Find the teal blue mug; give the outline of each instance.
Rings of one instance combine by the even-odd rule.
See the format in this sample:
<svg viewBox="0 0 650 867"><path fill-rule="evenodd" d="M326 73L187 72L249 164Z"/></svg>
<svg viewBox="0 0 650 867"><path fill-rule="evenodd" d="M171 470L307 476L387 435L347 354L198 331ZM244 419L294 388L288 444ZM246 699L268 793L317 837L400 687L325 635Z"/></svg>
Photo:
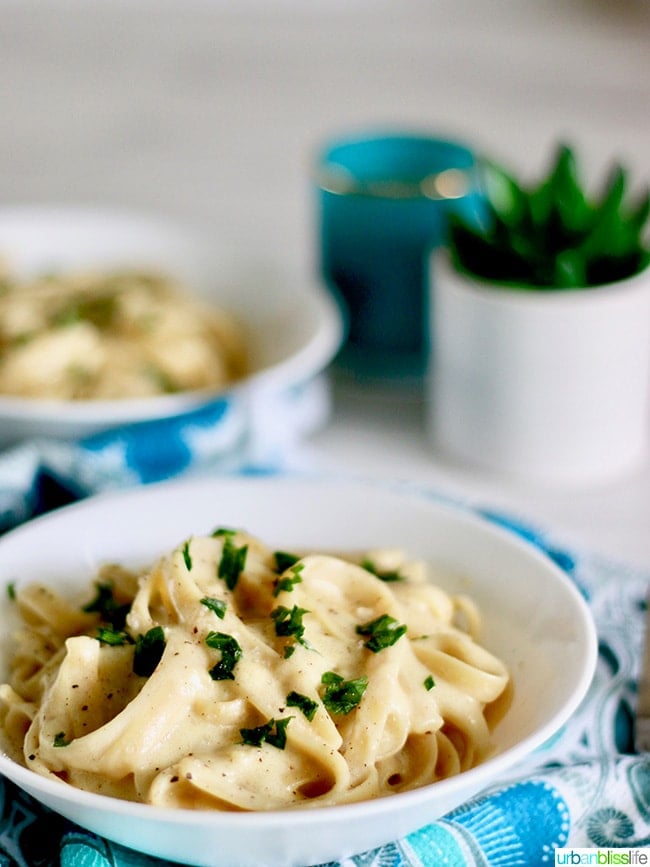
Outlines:
<svg viewBox="0 0 650 867"><path fill-rule="evenodd" d="M420 377L425 372L428 353L427 303L428 291L428 258L433 249L445 243L449 214L456 213L471 221L481 219L483 198L480 190L478 160L466 145L421 134L399 133L381 133L335 140L324 145L317 157L316 178L318 193L320 275L340 303L347 327L346 338L336 363L352 373L373 378Z"/></svg>

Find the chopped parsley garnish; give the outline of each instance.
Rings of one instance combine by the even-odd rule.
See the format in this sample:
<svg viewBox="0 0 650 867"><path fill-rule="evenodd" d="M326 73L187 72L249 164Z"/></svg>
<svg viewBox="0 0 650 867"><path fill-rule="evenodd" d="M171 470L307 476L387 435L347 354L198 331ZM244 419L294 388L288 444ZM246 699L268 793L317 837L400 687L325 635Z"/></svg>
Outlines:
<svg viewBox="0 0 650 867"><path fill-rule="evenodd" d="M283 591L291 592L296 584L302 583L302 578L301 573L304 568L304 564L298 563L291 567L290 568L290 575L284 575L277 580L273 591L273 595L276 596Z"/></svg>
<svg viewBox="0 0 650 867"><path fill-rule="evenodd" d="M277 572L282 573L296 564L300 559L300 557L291 553L278 550L280 551L275 551L273 555L275 560Z"/></svg>
<svg viewBox="0 0 650 867"><path fill-rule="evenodd" d="M240 729L243 744L253 746L259 747L265 742L281 750L285 749L286 743L286 728L293 717L289 717L280 720L270 719L267 723L257 727Z"/></svg>
<svg viewBox="0 0 650 867"><path fill-rule="evenodd" d="M182 554L185 565L188 571L191 571L193 564L191 555L190 548L191 539L187 539L183 545L182 550Z"/></svg>
<svg viewBox="0 0 650 867"><path fill-rule="evenodd" d="M16 593L15 584L12 582L7 585L7 594L8 598L12 601L16 599Z"/></svg>
<svg viewBox="0 0 650 867"><path fill-rule="evenodd" d="M361 565L365 570L371 573L384 582L395 582L404 580L404 577L396 570L380 571L374 563L369 559L367 558L361 561Z"/></svg>
<svg viewBox="0 0 650 867"><path fill-rule="evenodd" d="M89 322L99 329L104 330L110 327L118 312L117 298L110 288L95 297L86 297L80 294L71 298L54 316L52 324L56 327L64 327L84 322Z"/></svg>
<svg viewBox="0 0 650 867"><path fill-rule="evenodd" d="M166 394L174 394L182 390L169 373L156 365L148 364L143 367L142 371L158 388L162 392ZM141 325L147 325L143 321Z"/></svg>
<svg viewBox="0 0 650 867"><path fill-rule="evenodd" d="M215 535L225 535L225 539L223 547L221 559L218 568L218 577L224 579L228 589L234 590L239 579L240 575L244 568L248 549L248 544L237 548L232 539L233 532L223 533L216 531Z"/></svg>
<svg viewBox="0 0 650 867"><path fill-rule="evenodd" d="M305 614L310 612L295 605L290 610L284 606L279 606L271 612L271 617L275 623L275 632L278 637L293 637L298 643L307 648L311 648L309 644L303 637L305 628L302 619Z"/></svg>
<svg viewBox="0 0 650 867"><path fill-rule="evenodd" d="M406 633L407 629L406 625L399 624L397 620L390 615L384 614L369 622L356 627L357 634L369 637L365 643L365 647L375 653L394 645L400 637Z"/></svg>
<svg viewBox="0 0 650 867"><path fill-rule="evenodd" d="M55 748L64 747L70 744L70 740L65 737L65 732L60 732L55 735L53 742L53 745Z"/></svg>
<svg viewBox="0 0 650 867"><path fill-rule="evenodd" d="M98 627L96 637L99 642L111 646L120 646L128 644L133 644L133 640L129 634L122 630L116 630L111 627Z"/></svg>
<svg viewBox="0 0 650 867"><path fill-rule="evenodd" d="M96 596L87 604L81 609L87 613L98 613L103 621L110 624L116 630L122 630L125 624L127 615L130 608L130 603L119 604L115 599L112 585L109 583L98 583Z"/></svg>
<svg viewBox="0 0 650 867"><path fill-rule="evenodd" d="M221 659L210 669L209 673L213 680L234 680L233 669L241 657L242 653L241 647L233 636L218 632L210 631L206 637L205 641L210 648L219 650L221 653Z"/></svg>
<svg viewBox="0 0 650 867"><path fill-rule="evenodd" d="M323 703L329 712L336 714L348 714L359 704L368 685L368 678L364 676L347 681L341 676L332 671L323 673L321 681L326 688L323 697Z"/></svg>
<svg viewBox="0 0 650 867"><path fill-rule="evenodd" d="M295 691L292 691L287 695L286 700L287 706L298 708L310 723L313 719L318 707L318 703L306 696Z"/></svg>
<svg viewBox="0 0 650 867"><path fill-rule="evenodd" d="M200 600L201 603L216 614L220 619L224 618L227 605L225 601L214 597L205 597Z"/></svg>
<svg viewBox="0 0 650 867"><path fill-rule="evenodd" d="M424 682L424 686L427 691L429 691L435 687L435 681L432 675L430 675L425 678Z"/></svg>
<svg viewBox="0 0 650 867"><path fill-rule="evenodd" d="M233 536L236 534L236 530L230 528L220 527L215 529L212 533L212 537Z"/></svg>
<svg viewBox="0 0 650 867"><path fill-rule="evenodd" d="M133 661L133 670L135 674L144 677L149 677L153 672L159 663L165 648L166 642L163 628L160 626L150 628L145 635L139 635L136 640L136 644Z"/></svg>

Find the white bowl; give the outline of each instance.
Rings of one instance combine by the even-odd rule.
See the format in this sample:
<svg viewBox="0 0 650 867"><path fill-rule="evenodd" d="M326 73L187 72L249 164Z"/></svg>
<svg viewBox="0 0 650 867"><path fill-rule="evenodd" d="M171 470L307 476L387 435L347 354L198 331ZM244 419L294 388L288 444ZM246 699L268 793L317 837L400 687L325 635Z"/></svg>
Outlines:
<svg viewBox="0 0 650 867"><path fill-rule="evenodd" d="M41 777L0 754L0 772L45 804L84 827L137 850L199 867L286 867L327 862L373 848L404 835L440 817L500 777L514 764L549 739L567 720L583 698L591 680L596 660L596 634L585 602L565 574L537 548L485 520L421 494L367 484L282 478L176 481L88 500L27 524L0 539L0 573L5 582L45 581L60 587L87 580L102 562L109 560L141 565L193 533L206 532L221 524L245 528L273 546L342 549L397 545L445 570L447 589L470 593L481 607L485 620L483 643L506 661L515 682L513 703L494 731L495 755L472 770L412 791L362 803L287 812L245 813L174 811L125 802L85 792ZM0 635L7 636L9 617L8 604L0 614ZM2 660L6 667L6 641Z"/></svg>
<svg viewBox="0 0 650 867"><path fill-rule="evenodd" d="M122 210L47 206L17 206L0 210L0 254L20 276L62 269L133 267L151 267L169 272L185 282L191 290L228 311L240 320L249 336L250 375L223 392L190 392L140 399L65 402L0 396L0 446L34 436L75 438L128 423L174 416L206 404L225 393L244 399L255 393L302 384L326 367L337 351L343 333L339 310L329 295L315 284L307 285L287 273L279 262L257 261L253 250L246 256L228 249L221 240L159 217Z"/></svg>

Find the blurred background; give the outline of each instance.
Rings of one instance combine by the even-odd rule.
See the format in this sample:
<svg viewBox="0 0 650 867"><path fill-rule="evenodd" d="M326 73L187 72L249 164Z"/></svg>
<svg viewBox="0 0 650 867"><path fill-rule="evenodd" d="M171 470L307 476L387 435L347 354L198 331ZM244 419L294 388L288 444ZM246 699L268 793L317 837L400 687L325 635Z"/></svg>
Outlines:
<svg viewBox="0 0 650 867"><path fill-rule="evenodd" d="M641 180L650 176L650 3L641 0L242 0L1 0L0 5L0 85L2 111L0 143L0 197L4 203L51 201L138 206L205 224L234 244L260 246L308 268L312 256L314 212L310 179L314 151L325 138L362 127L391 124L460 139L533 175L545 164L556 140L568 137L576 146L588 170L601 176L603 166L616 156Z"/></svg>
<svg viewBox="0 0 650 867"><path fill-rule="evenodd" d="M375 126L417 130L459 140L534 177L542 170L559 139L572 142L588 175L600 179L611 160L620 160L642 184L650 179L650 2L643 0L109 0L0 0L0 199L5 204L45 201L135 207L177 217L212 231L219 246L230 245L240 254L272 255L310 280L315 277L316 203L312 174L315 153L325 139ZM645 516L650 508L648 472L610 487L598 497L579 492L569 496L530 492L434 463L424 433L421 395L336 388L333 423L312 440L317 458L341 471L414 478L469 492L475 498L569 526L574 534L630 559L647 560Z"/></svg>

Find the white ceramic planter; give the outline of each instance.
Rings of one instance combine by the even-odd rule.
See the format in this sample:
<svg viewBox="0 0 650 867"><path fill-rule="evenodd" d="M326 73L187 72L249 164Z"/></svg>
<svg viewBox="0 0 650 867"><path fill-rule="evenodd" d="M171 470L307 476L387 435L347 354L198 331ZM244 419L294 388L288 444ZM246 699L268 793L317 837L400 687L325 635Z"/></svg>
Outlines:
<svg viewBox="0 0 650 867"><path fill-rule="evenodd" d="M451 267L447 253L441 250L431 260L431 338L429 427L436 450L450 458L537 483L579 485L608 481L624 474L644 462L650 443L650 270L610 286L578 290L546 291L501 288L465 277Z"/></svg>

